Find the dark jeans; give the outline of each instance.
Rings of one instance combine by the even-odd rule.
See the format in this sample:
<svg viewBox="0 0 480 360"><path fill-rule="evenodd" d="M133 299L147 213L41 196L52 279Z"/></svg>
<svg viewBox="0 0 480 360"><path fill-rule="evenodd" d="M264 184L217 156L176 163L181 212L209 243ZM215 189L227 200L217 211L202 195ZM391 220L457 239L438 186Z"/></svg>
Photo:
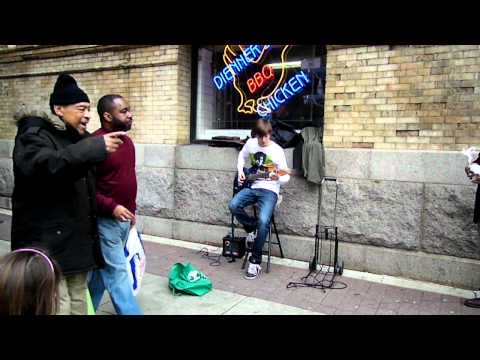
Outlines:
<svg viewBox="0 0 480 360"><path fill-rule="evenodd" d="M277 202L278 197L277 194L269 190L261 189L251 189L247 188L239 192L231 201L228 208L235 217L244 227L247 232L251 232L257 229L257 236L253 248L250 262L256 264L261 264L264 244L269 233L270 222ZM257 216L258 220L248 215L244 209L252 204L258 204L258 211Z"/></svg>

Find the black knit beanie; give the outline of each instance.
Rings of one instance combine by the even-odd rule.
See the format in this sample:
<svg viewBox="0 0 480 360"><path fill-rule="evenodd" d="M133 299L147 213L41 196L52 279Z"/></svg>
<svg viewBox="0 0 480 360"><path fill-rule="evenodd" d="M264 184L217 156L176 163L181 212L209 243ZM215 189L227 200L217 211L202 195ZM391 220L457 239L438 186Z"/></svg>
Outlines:
<svg viewBox="0 0 480 360"><path fill-rule="evenodd" d="M58 105L65 106L74 104L82 102L90 102L87 94L83 90L79 88L75 79L71 76L67 74L60 74L55 84L53 93L50 96L50 108L53 114L55 114L54 109L54 105Z"/></svg>

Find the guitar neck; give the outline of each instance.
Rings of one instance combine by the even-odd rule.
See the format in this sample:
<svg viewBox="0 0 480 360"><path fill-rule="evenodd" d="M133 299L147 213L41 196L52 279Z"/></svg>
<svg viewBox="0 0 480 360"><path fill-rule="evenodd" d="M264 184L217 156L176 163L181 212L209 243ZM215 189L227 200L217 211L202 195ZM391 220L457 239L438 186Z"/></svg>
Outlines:
<svg viewBox="0 0 480 360"><path fill-rule="evenodd" d="M249 169L245 168L244 173L246 174L247 182L251 183L257 180L270 180L270 174L274 173L278 176L283 176L288 175L295 176L299 176L298 171L290 169L278 169L275 167L266 167L265 170L257 170L257 172L253 173L253 169Z"/></svg>
<svg viewBox="0 0 480 360"><path fill-rule="evenodd" d="M250 181L261 180L268 180L270 177L270 172L266 172L263 174L252 174L248 176L248 180ZM280 170L275 172L278 176L293 175L294 175L294 173L290 171Z"/></svg>
<svg viewBox="0 0 480 360"><path fill-rule="evenodd" d="M265 180L269 179L269 175L267 174L252 174L247 177L248 181L252 182L258 180Z"/></svg>

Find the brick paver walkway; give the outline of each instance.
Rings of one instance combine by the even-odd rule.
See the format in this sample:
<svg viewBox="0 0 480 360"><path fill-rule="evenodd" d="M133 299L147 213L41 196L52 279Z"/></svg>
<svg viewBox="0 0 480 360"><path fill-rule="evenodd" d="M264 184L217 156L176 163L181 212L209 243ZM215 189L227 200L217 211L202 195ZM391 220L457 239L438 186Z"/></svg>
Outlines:
<svg viewBox="0 0 480 360"><path fill-rule="evenodd" d="M422 291L397 287L344 277L337 278L342 282L348 285L345 290L323 290L309 288L287 289L287 284L292 281L298 281L307 274L305 270L272 264L270 274L264 274L257 280L244 280L240 261L228 264L228 259L221 258L221 265L216 267L210 266L210 261L194 250L178 247L146 242L147 262L147 272L166 277L171 266L177 262L190 262L210 277L216 289L222 290L322 313L340 315L450 315L480 315L480 310L465 307L461 298Z"/></svg>

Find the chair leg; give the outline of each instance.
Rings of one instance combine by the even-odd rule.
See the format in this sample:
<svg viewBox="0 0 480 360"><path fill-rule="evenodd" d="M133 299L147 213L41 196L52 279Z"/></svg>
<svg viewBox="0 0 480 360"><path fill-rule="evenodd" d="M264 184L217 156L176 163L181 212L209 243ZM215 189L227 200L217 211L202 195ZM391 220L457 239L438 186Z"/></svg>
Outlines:
<svg viewBox="0 0 480 360"><path fill-rule="evenodd" d="M279 237L278 231L276 225L274 217L272 215L272 222L274 229L274 230L276 237L280 252L281 258L284 258L284 255L281 243Z"/></svg>
<svg viewBox="0 0 480 360"><path fill-rule="evenodd" d="M268 253L267 268L266 273L269 273L270 271L271 252L272 241L271 236L272 238L272 227L271 225L269 229L268 242Z"/></svg>
<svg viewBox="0 0 480 360"><path fill-rule="evenodd" d="M235 238L235 218L233 214L231 216L231 238L232 244ZM235 261L235 259L232 254L231 260L230 258L229 263L234 263Z"/></svg>
<svg viewBox="0 0 480 360"><path fill-rule="evenodd" d="M241 270L242 269L243 271L246 267L246 265L250 252L247 251L244 258L242 266Z"/></svg>

